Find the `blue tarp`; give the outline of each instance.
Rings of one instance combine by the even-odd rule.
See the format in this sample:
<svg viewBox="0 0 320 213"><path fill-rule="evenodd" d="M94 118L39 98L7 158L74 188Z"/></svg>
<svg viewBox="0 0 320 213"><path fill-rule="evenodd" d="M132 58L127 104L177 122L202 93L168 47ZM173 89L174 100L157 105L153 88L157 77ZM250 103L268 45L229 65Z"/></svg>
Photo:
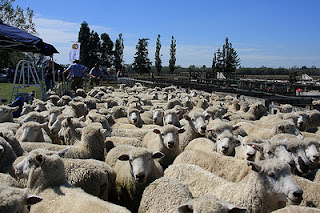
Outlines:
<svg viewBox="0 0 320 213"><path fill-rule="evenodd" d="M40 38L36 36L30 34L18 28L10 26L5 24L0 20L0 49L9 49L20 50L25 52L29 52L40 53L45 55L48 56L52 55L54 53L59 53L55 48L55 47L51 45L46 43Z"/></svg>

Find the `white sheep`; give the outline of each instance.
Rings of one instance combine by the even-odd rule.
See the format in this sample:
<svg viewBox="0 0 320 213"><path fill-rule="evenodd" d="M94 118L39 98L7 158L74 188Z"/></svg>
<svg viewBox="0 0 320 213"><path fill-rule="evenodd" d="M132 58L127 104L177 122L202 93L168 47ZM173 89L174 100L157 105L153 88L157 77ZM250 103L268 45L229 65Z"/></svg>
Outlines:
<svg viewBox="0 0 320 213"><path fill-rule="evenodd" d="M179 180L189 188L194 197L199 197L208 193L214 194L220 199L245 207L251 212L269 212L284 207L286 201L296 205L301 203L303 191L301 189L291 176L290 167L287 163L284 163L279 160L271 159L273 160L266 160L255 163L251 161L248 161L248 165L250 165L252 170L246 180L236 183L230 182L207 171L197 166L189 164L173 164L164 172L164 177L175 178Z"/></svg>
<svg viewBox="0 0 320 213"><path fill-rule="evenodd" d="M169 124L173 125L177 127L181 127L181 125L179 119L179 114L180 114L184 111L180 110L170 109L171 110L166 110L164 111L163 120L163 124L165 125Z"/></svg>
<svg viewBox="0 0 320 213"><path fill-rule="evenodd" d="M156 180L149 185L144 191L141 202L139 208L139 213L150 212L169 213L178 212L228 212L233 211L242 212L246 212L246 209L221 201L212 195L206 195L199 198L193 199L192 195L188 188L178 180L163 177Z"/></svg>
<svg viewBox="0 0 320 213"><path fill-rule="evenodd" d="M38 196L29 193L27 189L22 189L5 185L0 184L0 212L7 213L23 213L30 212L27 210L27 206L30 206L42 201L42 198Z"/></svg>
<svg viewBox="0 0 320 213"><path fill-rule="evenodd" d="M59 131L58 134L58 135L65 145L72 145L81 140L81 133L80 131L76 131L77 128L82 128L87 125L83 122L84 118L83 117L77 118L65 117L67 118L61 117L64 118L61 122L60 126L61 126ZM54 130L59 126L59 122L56 123Z"/></svg>
<svg viewBox="0 0 320 213"><path fill-rule="evenodd" d="M112 137L128 137L135 138L139 140L142 140L145 135L151 130L149 129L140 129L142 128L132 129L116 128L112 128L111 138Z"/></svg>
<svg viewBox="0 0 320 213"><path fill-rule="evenodd" d="M116 173L116 184L114 192L116 194L110 197L110 201L113 198L117 199L114 202L120 205L125 206L130 210L136 212L138 209L142 194L145 187L155 180L163 175L163 170L160 164L156 161L154 159L162 158L164 155L160 152L154 152L146 148L140 147L133 147L133 145L129 151L126 147L123 152L117 152L121 154L116 158L118 159L114 165L114 169ZM118 149L119 151L123 145L119 145L112 150ZM108 157L110 151L107 156Z"/></svg>
<svg viewBox="0 0 320 213"><path fill-rule="evenodd" d="M224 118L230 120L242 119L249 120L256 120L260 119L260 118L263 114L267 112L267 109L263 104L259 103L254 103L247 112L239 111L229 114L224 115L223 119Z"/></svg>
<svg viewBox="0 0 320 213"><path fill-rule="evenodd" d="M247 136L243 138L241 138L241 145L235 148L235 157L243 160L256 161L256 159L258 160L257 154L257 150L258 150L255 145L252 145L252 143L258 144L260 145L266 142L266 141L257 137L253 136Z"/></svg>
<svg viewBox="0 0 320 213"><path fill-rule="evenodd" d="M162 127L149 132L145 135L142 141L143 145L151 150L156 151L162 152L165 156L159 160L159 162L164 169L168 167L180 153L179 142L179 134L183 133L185 131L182 127L180 129L175 126L171 125L166 125Z"/></svg>
<svg viewBox="0 0 320 213"><path fill-rule="evenodd" d="M186 131L180 135L180 150L183 151L190 141L195 138L206 135L205 134L207 129L207 126L205 120L209 119L209 116L205 116L204 113L204 109L194 108L189 114L185 114L183 119L180 122L183 127Z"/></svg>
<svg viewBox="0 0 320 213"><path fill-rule="evenodd" d="M29 141L36 142L41 142L52 143L52 140L47 133L45 129L46 127L47 129L47 122L42 124L35 122L26 122L28 123L24 123L17 131L15 137L21 142L31 142Z"/></svg>
<svg viewBox="0 0 320 213"><path fill-rule="evenodd" d="M140 147L143 146L142 141L136 138L128 137L107 137L105 141L106 149L107 153L108 152L113 148L121 144L131 145L136 147Z"/></svg>
<svg viewBox="0 0 320 213"><path fill-rule="evenodd" d="M15 107L10 107L5 105L1 105L0 108L0 123L7 122L13 122L13 114L11 114L19 109L19 106Z"/></svg>
<svg viewBox="0 0 320 213"><path fill-rule="evenodd" d="M288 205L290 206L287 206L283 208L279 209L275 211L272 212L275 213L293 213L291 212L298 213L320 213L320 209L309 207L298 206L292 205Z"/></svg>
<svg viewBox="0 0 320 213"><path fill-rule="evenodd" d="M127 209L105 201L86 193L82 189L71 187L67 181L63 162L59 156L63 156L65 151L54 154L47 155L45 150L38 149L30 152L28 156L16 166L16 173L19 178L28 178L27 187L31 189L31 192L43 198L43 201L35 205L31 208L31 212L83 212L85 208L89 212L129 212Z"/></svg>

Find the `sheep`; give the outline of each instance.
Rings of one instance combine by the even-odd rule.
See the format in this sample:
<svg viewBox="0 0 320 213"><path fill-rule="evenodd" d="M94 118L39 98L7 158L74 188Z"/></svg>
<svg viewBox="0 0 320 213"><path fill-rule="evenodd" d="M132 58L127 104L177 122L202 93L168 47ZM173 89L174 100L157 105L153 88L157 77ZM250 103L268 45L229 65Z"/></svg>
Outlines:
<svg viewBox="0 0 320 213"><path fill-rule="evenodd" d="M222 110L219 108L215 106L209 106L205 111L205 113L210 115L211 116L210 118L214 120L215 119L220 118L218 119L222 119Z"/></svg>
<svg viewBox="0 0 320 213"><path fill-rule="evenodd" d="M78 128L82 128L86 125L83 121L82 123L83 117L78 118L74 118L68 117L66 119L62 120L60 129L58 133L59 137L64 140L64 144L68 145L72 145L74 144L81 139L81 133L78 131L75 130Z"/></svg>
<svg viewBox="0 0 320 213"><path fill-rule="evenodd" d="M306 207L290 205L288 206L287 206L283 208L279 209L275 211L272 212L275 213L293 213L291 212L298 213L319 213L320 211L319 209L310 207Z"/></svg>
<svg viewBox="0 0 320 213"><path fill-rule="evenodd" d="M32 121L33 122L43 123L46 122L47 118L45 117L40 113L35 111L36 112L31 112L23 116L19 117L18 122L21 124L19 125L23 125L24 123Z"/></svg>
<svg viewBox="0 0 320 213"><path fill-rule="evenodd" d="M91 113L86 116L86 125L91 124L89 123L96 122L102 124L102 127L107 130L112 131L112 128L111 128L107 119L106 116L102 115L98 113Z"/></svg>
<svg viewBox="0 0 320 213"><path fill-rule="evenodd" d="M22 110L20 114L21 116L27 114L28 114L28 113L33 111L33 106L32 105L25 102L24 103L22 107Z"/></svg>
<svg viewBox="0 0 320 213"><path fill-rule="evenodd" d="M156 159L164 157L164 154L160 152L154 152L146 148L140 147L134 147L132 146L130 150L125 150L115 157L118 159L114 165L114 169L116 173L116 182L115 186L114 195L109 197L111 202L111 198L115 198L114 203L127 207L130 211L137 212L139 205L142 195L144 189L152 182L163 175L163 170L160 164L153 159ZM123 145L120 145L114 148L120 150ZM108 158L109 152L107 156Z"/></svg>
<svg viewBox="0 0 320 213"><path fill-rule="evenodd" d="M57 95L57 94L53 94L47 97L47 101L49 101L50 100L56 107L58 104L59 99L60 101L60 96Z"/></svg>
<svg viewBox="0 0 320 213"><path fill-rule="evenodd" d="M24 185L11 175L7 173L0 173L0 186L1 184L3 185L7 185L13 187L21 188L25 188Z"/></svg>
<svg viewBox="0 0 320 213"><path fill-rule="evenodd" d="M123 144L131 145L137 147L139 147L143 146L142 141L136 138L128 137L107 137L105 141L106 149L107 153L108 152L113 148L118 145Z"/></svg>
<svg viewBox="0 0 320 213"><path fill-rule="evenodd" d="M304 140L306 144L305 152L307 157L308 157L311 162L310 169L314 169L312 168L318 169L319 167L319 155L320 157L319 148L319 139L314 137L305 137Z"/></svg>
<svg viewBox="0 0 320 213"><path fill-rule="evenodd" d="M218 135L215 142L209 139L200 137L201 138L196 138L191 141L187 146L185 149L186 150L192 149L206 151L215 151L223 155L230 156L234 156L235 154L235 147L239 145L240 145L240 141L236 139L235 138L232 133L226 130L227 131L225 131Z"/></svg>
<svg viewBox="0 0 320 213"><path fill-rule="evenodd" d="M256 156L257 150L257 149L255 145L252 145L252 143L259 144L259 145L265 143L266 143L266 141L262 139L258 138L254 136L247 136L243 138L241 138L241 145L235 148L235 157L243 160L256 161L255 159L258 159L257 154Z"/></svg>
<svg viewBox="0 0 320 213"><path fill-rule="evenodd" d="M309 110L308 116L308 120L307 129L310 129L315 127L319 127L320 125L320 112L317 110L311 110L310 112Z"/></svg>
<svg viewBox="0 0 320 213"><path fill-rule="evenodd" d="M263 114L267 112L267 108L263 105L260 103L255 103L257 104L253 104L247 112L238 111L234 113L227 115L226 114L223 118L230 120L242 119L249 120L256 120L260 119L260 118Z"/></svg>
<svg viewBox="0 0 320 213"><path fill-rule="evenodd" d="M23 155L24 151L21 146L20 142L18 141L16 137L10 134L7 134L0 132L0 137L3 137L10 145L15 153L17 157Z"/></svg>
<svg viewBox="0 0 320 213"><path fill-rule="evenodd" d="M305 178L294 175L293 176L294 179L304 192L303 197L302 203L299 205L304 206L306 206L320 208L320 201L319 196L320 184L318 183L313 182Z"/></svg>
<svg viewBox="0 0 320 213"><path fill-rule="evenodd" d="M86 192L107 201L109 193L115 182L116 175L114 171L110 166L103 162L93 159L76 159L62 158L65 167L66 175L68 182L73 186L82 188Z"/></svg>
<svg viewBox="0 0 320 213"><path fill-rule="evenodd" d="M142 140L145 135L151 130L147 129L130 129L116 128L112 128L111 137L129 137L139 139L137 140Z"/></svg>
<svg viewBox="0 0 320 213"><path fill-rule="evenodd" d="M169 124L173 125L177 127L181 127L181 125L179 119L179 114L182 113L182 110L178 110L178 111L174 109L170 109L172 110L166 110L164 111L163 120L163 124L165 125Z"/></svg>
<svg viewBox="0 0 320 213"><path fill-rule="evenodd" d="M53 107L49 109L49 114L50 112L49 119L49 123L48 125L49 127L53 125L53 124L57 119L58 116L62 113L63 107Z"/></svg>
<svg viewBox="0 0 320 213"><path fill-rule="evenodd" d="M65 150L56 154L52 154L48 155L45 150L38 149L29 153L27 157L16 166L16 173L18 177L28 179L27 186L31 191L31 192L43 198L43 202L36 204L31 208L31 212L83 212L84 209L90 208L90 212L129 212L127 209L105 201L86 193L82 190L71 186L67 181L66 175L63 162L60 157L65 154Z"/></svg>
<svg viewBox="0 0 320 213"><path fill-rule="evenodd" d="M153 182L147 187L143 193L141 202L139 208L139 212L180 212L228 212L232 210L239 210L239 212L245 212L246 209L222 202L212 195L206 195L199 198L193 199L192 195L188 188L178 180L163 177L158 179Z"/></svg>
<svg viewBox="0 0 320 213"><path fill-rule="evenodd" d="M40 124L36 122L28 122L24 124L17 130L15 137L21 142L31 142L29 141L38 142L43 142L52 143L52 139L49 136L44 128L48 127L47 126L47 122L42 124Z"/></svg>
<svg viewBox="0 0 320 213"><path fill-rule="evenodd" d="M141 118L140 114L144 112L144 110L140 110L134 107L128 107L127 112L127 118L119 118L115 120L117 122L111 127L116 128L117 128L123 124L132 124L137 127L140 128L141 128L143 124L143 120Z"/></svg>
<svg viewBox="0 0 320 213"><path fill-rule="evenodd" d="M248 174L250 170L245 161L233 157L227 156L222 155L216 152L208 152L197 150L186 150L177 156L173 164L182 164L180 163L193 164L199 166L229 181L238 182L245 178Z"/></svg>
<svg viewBox="0 0 320 213"><path fill-rule="evenodd" d="M98 160L104 161L104 149L105 145L104 142L106 138L110 133L108 130L102 128L102 125L98 123L91 123L91 124L77 131L81 131L81 140L71 146L69 152L63 157L70 158L88 159L90 158ZM42 148L55 151L61 150L66 148L70 146L66 146L52 144L40 143L35 143L29 142L31 143L22 143L22 146L25 151L29 152L37 148Z"/></svg>
<svg viewBox="0 0 320 213"><path fill-rule="evenodd" d="M115 119L123 117L126 117L127 116L127 112L125 107L123 106L114 106L110 109L110 113L113 117Z"/></svg>
<svg viewBox="0 0 320 213"><path fill-rule="evenodd" d="M24 213L28 212L27 210L27 206L31 205L30 206L42 201L42 198L38 196L29 193L27 189L22 189L5 185L0 184L0 212L15 213Z"/></svg>
<svg viewBox="0 0 320 213"><path fill-rule="evenodd" d="M254 135L262 139L269 139L277 134L282 133L286 133L296 135L300 135L300 131L298 130L296 126L292 121L288 120L282 120L284 121L277 122L271 129L269 128L264 128L258 127L250 123L246 122L240 122L236 125L238 125L244 129L247 133L249 135Z"/></svg>
<svg viewBox="0 0 320 213"><path fill-rule="evenodd" d="M175 126L169 124L162 127L149 132L145 135L142 141L143 145L151 150L155 151L159 151L163 153L165 156L159 160L159 162L163 168L164 169L168 167L180 153L179 142L179 134L183 133L185 131L182 127L180 129Z"/></svg>
<svg viewBox="0 0 320 213"><path fill-rule="evenodd" d="M69 104L72 100L72 98L71 97L67 95L65 95L61 96L61 97L57 103L58 106L65 106Z"/></svg>
<svg viewBox="0 0 320 213"><path fill-rule="evenodd" d="M184 120L183 118L180 122L183 127L184 127L185 131L185 132L180 135L180 150L183 151L190 141L195 138L202 136L204 136L206 132L206 125L205 120L209 119L209 116L205 116L204 114L204 110L202 109L195 108L187 115L186 113L184 116Z"/></svg>
<svg viewBox="0 0 320 213"><path fill-rule="evenodd" d="M195 165L185 164L173 164L165 170L164 177L175 178L179 180L189 188L192 194L196 198L208 193L215 194L218 198L247 208L251 212L269 212L281 208L285 206L286 200L290 203L296 205L301 203L303 191L301 189L291 176L290 167L288 164L275 159L269 159L255 163L249 160L247 164L251 166L251 171L246 180L236 183L230 182L207 171Z"/></svg>
<svg viewBox="0 0 320 213"><path fill-rule="evenodd" d="M173 98L175 99L172 99L169 101L168 102L164 108L165 110L172 109L177 105L182 106L183 106L183 105L180 100L177 99L177 98Z"/></svg>
<svg viewBox="0 0 320 213"><path fill-rule="evenodd" d="M10 107L5 105L1 105L0 108L0 123L7 122L13 122L13 114L11 114L19 109L19 106L15 107Z"/></svg>
<svg viewBox="0 0 320 213"><path fill-rule="evenodd" d="M54 134L58 134L59 130L60 132L61 126L61 122L68 117L70 117L66 114L61 114L59 115L58 115L54 123L51 125L49 127L50 132Z"/></svg>
<svg viewBox="0 0 320 213"><path fill-rule="evenodd" d="M156 109L152 109L152 113L153 113L152 117L153 123L154 124L161 126L165 125L164 124L164 120L163 122L164 116L164 110L161 108L154 108Z"/></svg>
<svg viewBox="0 0 320 213"><path fill-rule="evenodd" d="M11 146L4 138L0 137L0 172L3 173L7 173L13 176L14 178L14 173L12 165L15 160L17 157Z"/></svg>
<svg viewBox="0 0 320 213"><path fill-rule="evenodd" d="M46 110L46 106L45 108L46 102L43 101L39 99L35 99L32 101L32 105L35 111L41 112Z"/></svg>
<svg viewBox="0 0 320 213"><path fill-rule="evenodd" d="M88 114L88 110L84 102L70 102L69 105L71 106L73 111L74 111L76 115L75 117L79 117L78 118L82 116L86 116ZM62 113L66 114L65 112Z"/></svg>

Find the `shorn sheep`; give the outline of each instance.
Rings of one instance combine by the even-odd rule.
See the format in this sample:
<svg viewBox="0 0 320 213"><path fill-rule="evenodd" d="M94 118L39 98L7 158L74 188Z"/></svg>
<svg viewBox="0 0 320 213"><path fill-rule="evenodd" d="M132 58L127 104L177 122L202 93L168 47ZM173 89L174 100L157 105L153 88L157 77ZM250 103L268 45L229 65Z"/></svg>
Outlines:
<svg viewBox="0 0 320 213"><path fill-rule="evenodd" d="M221 201L212 195L206 195L199 198L193 199L192 195L188 188L178 180L163 177L158 179L149 185L145 190L143 194L139 209L139 213L147 213L151 212L168 213L178 212L182 213L193 212L234 212L246 212L246 209L238 206Z"/></svg>
<svg viewBox="0 0 320 213"><path fill-rule="evenodd" d="M126 147L126 149L118 155L117 160L114 166L114 169L116 173L116 182L114 191L115 195L110 194L110 201L113 197L117 199L113 202L126 207L130 210L134 212L138 210L142 194L145 187L155 180L163 175L163 170L161 166L155 159L164 157L164 154L160 152L154 152L146 148L140 147L132 147L129 151ZM113 149L121 149L122 144L118 146Z"/></svg>
<svg viewBox="0 0 320 213"><path fill-rule="evenodd" d="M28 178L27 187L31 189L31 192L41 197L43 201L32 206L30 213L39 212L84 212L130 212L123 207L104 201L94 196L88 194L79 188L75 188L69 185L67 181L63 162L60 157L65 153L65 151L54 154L47 155L45 150L38 149L29 153L27 157L16 166L16 173L19 178Z"/></svg>
<svg viewBox="0 0 320 213"><path fill-rule="evenodd" d="M182 128L177 128L176 126L170 125L166 125L162 127L149 132L146 134L142 141L142 144L146 147L154 151L158 151L162 152L165 156L159 160L159 162L164 169L168 167L180 153L179 142L179 134L183 133L185 130Z"/></svg>
<svg viewBox="0 0 320 213"><path fill-rule="evenodd" d="M27 189L22 189L9 186L0 184L0 212L7 213L24 213L28 212L27 210L27 206L30 206L42 201L42 198L38 196L30 194Z"/></svg>
<svg viewBox="0 0 320 213"><path fill-rule="evenodd" d="M227 181L197 166L189 164L175 164L169 167L165 172L164 176L170 178L175 178L179 180L189 188L194 197L199 197L208 193L215 194L218 198L237 205L245 207L251 212L269 212L284 207L287 200L290 204L294 204L296 205L301 203L303 191L301 189L291 176L290 167L287 163L284 163L279 160L271 159L273 160L266 160L255 163L251 161L248 161L248 165L250 165L252 170L248 176L247 180L236 183Z"/></svg>

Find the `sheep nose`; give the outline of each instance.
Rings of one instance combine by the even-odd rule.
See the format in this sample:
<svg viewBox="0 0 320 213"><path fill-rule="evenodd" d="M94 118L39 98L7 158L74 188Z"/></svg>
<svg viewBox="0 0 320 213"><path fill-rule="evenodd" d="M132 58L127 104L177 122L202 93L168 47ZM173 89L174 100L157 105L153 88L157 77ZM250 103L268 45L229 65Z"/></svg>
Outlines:
<svg viewBox="0 0 320 213"><path fill-rule="evenodd" d="M167 123L172 125L173 124L172 121L170 121Z"/></svg>
<svg viewBox="0 0 320 213"><path fill-rule="evenodd" d="M315 160L319 160L319 154L317 154L313 156Z"/></svg>
<svg viewBox="0 0 320 213"><path fill-rule="evenodd" d="M256 154L247 153L247 155L249 158L253 158L255 155Z"/></svg>
<svg viewBox="0 0 320 213"><path fill-rule="evenodd" d="M202 126L201 129L202 131L206 131L206 126Z"/></svg>
<svg viewBox="0 0 320 213"><path fill-rule="evenodd" d="M143 182L145 178L145 174L141 174L143 173L139 174L136 174L135 177L136 181L139 182Z"/></svg>
<svg viewBox="0 0 320 213"><path fill-rule="evenodd" d="M168 147L171 148L175 147L174 146L174 142L173 141L169 141L168 143Z"/></svg>
<svg viewBox="0 0 320 213"><path fill-rule="evenodd" d="M300 188L300 190L298 190L294 192L293 191L293 196L299 200L302 200L303 199L302 194L303 196L303 192Z"/></svg>

